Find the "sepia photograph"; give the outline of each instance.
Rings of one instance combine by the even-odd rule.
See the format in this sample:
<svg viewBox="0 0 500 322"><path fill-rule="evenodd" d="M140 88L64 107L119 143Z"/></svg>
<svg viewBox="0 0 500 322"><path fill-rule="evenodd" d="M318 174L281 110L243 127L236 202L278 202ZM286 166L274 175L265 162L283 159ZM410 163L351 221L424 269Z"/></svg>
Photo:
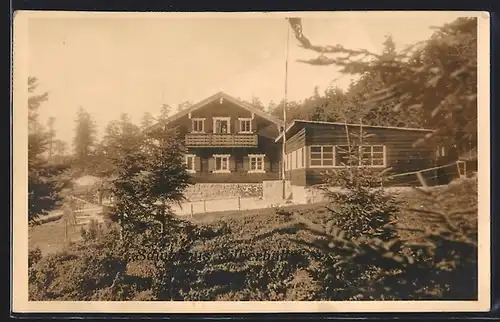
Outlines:
<svg viewBox="0 0 500 322"><path fill-rule="evenodd" d="M13 128L12 299L15 312L214 312L297 312L488 311L490 306L489 13L479 12L443 11L285 12L261 13L142 13L19 11L13 18Z"/></svg>

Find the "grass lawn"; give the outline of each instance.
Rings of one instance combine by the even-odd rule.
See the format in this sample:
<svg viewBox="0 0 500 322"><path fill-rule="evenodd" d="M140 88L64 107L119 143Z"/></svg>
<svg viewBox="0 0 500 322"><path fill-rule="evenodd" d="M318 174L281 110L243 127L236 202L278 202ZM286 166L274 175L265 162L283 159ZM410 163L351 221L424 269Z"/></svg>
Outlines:
<svg viewBox="0 0 500 322"><path fill-rule="evenodd" d="M39 247L43 254L55 253L64 249L66 245L65 236L65 223L63 219L49 222L29 228L28 238L29 242L29 248L31 249ZM68 229L68 237L71 242L78 242L81 238L80 227L72 227Z"/></svg>
<svg viewBox="0 0 500 322"><path fill-rule="evenodd" d="M66 244L65 239L65 224L63 219L59 219L29 228L29 249L39 247L43 254L47 254L57 252L65 248ZM237 222L249 217L252 221L257 217L257 222L262 222L267 217L274 216L276 210L272 208L259 209L242 211L231 211L217 212L202 214L195 214L193 217L189 216L183 216L183 218L198 224L207 224L219 221L225 221L229 220L233 222ZM284 207L287 211L313 211L327 204L310 204L308 205L296 205ZM81 238L80 227L73 227L68 230L68 236L72 242L78 242Z"/></svg>
<svg viewBox="0 0 500 322"><path fill-rule="evenodd" d="M247 300L307 300L321 288L321 278L310 274L316 268L321 268L322 257L310 256L306 262L301 261L302 256L289 257L285 261L265 258L268 254L285 254L309 253L311 247L306 244L318 237L306 230L297 229L294 224L295 220L289 213L298 214L310 221L323 225L331 215L326 207L327 203L320 204L292 205L277 209L271 208L243 211L228 211L187 216L183 218L201 226L209 225L218 233L198 239L194 242L193 256L204 255L201 259L192 258L196 276L189 284L195 292L189 295L189 300L224 300L228 301ZM407 229L432 228L433 222L426 222L418 212L405 211L405 207L421 209L428 208L436 209L436 204L431 201L423 201L414 190L396 193L396 197L401 205L401 210L396 219L400 227L399 235L403 240L412 236L413 232L408 232ZM29 247L39 247L44 255L61 250L65 247L65 227L63 219L29 228ZM453 189L441 195L442 207L446 210L462 210L477 206L477 189L475 194L470 190L459 186L449 187ZM145 260L128 262L125 275L133 279L152 279L155 265ZM76 243L80 238L80 228L69 231L70 239ZM277 282L271 286L251 284L262 279ZM477 228L477 215L466 219ZM67 272L60 276L67 281L74 277ZM252 254L258 254L255 258Z"/></svg>
<svg viewBox="0 0 500 322"><path fill-rule="evenodd" d="M264 238L263 246L270 241L284 245L288 243L289 234L285 236L275 231L279 228L287 225L287 217L276 214L276 209L272 208L238 211L228 211L184 216L182 217L197 224L211 224L223 222L231 228L231 236L224 236L225 239L231 239L235 242L249 242L256 243L256 237L267 233L272 235ZM39 247L43 254L52 253L65 248L65 222L61 219L29 228L29 248ZM316 203L318 204L292 205L281 208L289 212L301 213L309 219L318 222L324 221L328 216L325 207L328 203ZM447 209L465 209L472 204L477 204L477 195L464 195L459 191L452 190L443 201ZM404 228L422 228L431 224L421 220L420 214L402 211L398 217L398 224ZM425 206L413 190L396 193L397 198L405 207L420 208ZM76 227L67 231L72 242L80 240L80 227ZM200 248L217 247L218 237L206 242L211 245L200 245ZM402 230L400 234L404 238L409 237L410 233ZM472 222L478 218L471 218Z"/></svg>

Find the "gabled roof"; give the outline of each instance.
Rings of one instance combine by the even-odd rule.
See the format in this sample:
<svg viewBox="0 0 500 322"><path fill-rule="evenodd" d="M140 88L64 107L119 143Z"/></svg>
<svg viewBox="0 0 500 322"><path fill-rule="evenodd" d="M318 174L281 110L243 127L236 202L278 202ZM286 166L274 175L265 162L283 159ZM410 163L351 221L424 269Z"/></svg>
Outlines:
<svg viewBox="0 0 500 322"><path fill-rule="evenodd" d="M219 92L195 104L190 107L183 110L167 118L164 122L168 123L172 122L213 102L221 99L226 100L263 118L279 126L284 126L284 122L260 109L251 104L244 102L233 97L223 92Z"/></svg>
<svg viewBox="0 0 500 322"><path fill-rule="evenodd" d="M287 134L298 127L303 126L306 124L315 124L343 126L347 125L348 126L359 126L362 124L355 124L340 122L313 121L303 120L293 120L291 124L288 125L285 130L285 134ZM435 131L430 129L416 128L397 127L385 126L381 126L365 125L361 125L366 128L376 128L389 129L407 131L414 131L431 132ZM275 142L279 142L283 136L283 131L275 140Z"/></svg>

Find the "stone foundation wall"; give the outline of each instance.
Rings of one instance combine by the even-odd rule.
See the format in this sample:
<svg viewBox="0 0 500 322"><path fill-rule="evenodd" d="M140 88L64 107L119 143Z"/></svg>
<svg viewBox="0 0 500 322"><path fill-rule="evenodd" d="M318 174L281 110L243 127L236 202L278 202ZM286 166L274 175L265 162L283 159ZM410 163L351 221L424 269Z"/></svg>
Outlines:
<svg viewBox="0 0 500 322"><path fill-rule="evenodd" d="M185 192L185 197L191 201L216 199L231 198L235 198L239 197L244 198L256 197L258 198L262 197L263 188L262 183L197 183L187 188Z"/></svg>

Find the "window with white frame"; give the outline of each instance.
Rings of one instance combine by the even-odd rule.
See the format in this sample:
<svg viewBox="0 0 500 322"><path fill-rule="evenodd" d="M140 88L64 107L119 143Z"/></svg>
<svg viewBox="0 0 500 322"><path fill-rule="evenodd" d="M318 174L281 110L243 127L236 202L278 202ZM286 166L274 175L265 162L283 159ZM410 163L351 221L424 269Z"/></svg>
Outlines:
<svg viewBox="0 0 500 322"><path fill-rule="evenodd" d="M310 149L310 167L330 167L334 165L334 146L311 146Z"/></svg>
<svg viewBox="0 0 500 322"><path fill-rule="evenodd" d="M195 133L204 133L205 129L204 125L205 119L203 118L195 118L193 119L192 120L192 132Z"/></svg>
<svg viewBox="0 0 500 322"><path fill-rule="evenodd" d="M360 162L362 166L367 166L371 167L384 166L385 164L385 147L381 145L376 145L366 146L364 145L360 147L361 151L361 162Z"/></svg>
<svg viewBox="0 0 500 322"><path fill-rule="evenodd" d="M305 155L306 157L306 148L304 147L301 148L302 162L302 168L305 168L306 166Z"/></svg>
<svg viewBox="0 0 500 322"><path fill-rule="evenodd" d="M252 119L250 118L239 118L239 132L242 133L252 133Z"/></svg>
<svg viewBox="0 0 500 322"><path fill-rule="evenodd" d="M249 172L264 172L264 161L265 155L258 154L260 155L249 155Z"/></svg>
<svg viewBox="0 0 500 322"><path fill-rule="evenodd" d="M214 162L215 160L214 167L214 172L229 172L229 155L214 155Z"/></svg>
<svg viewBox="0 0 500 322"><path fill-rule="evenodd" d="M358 164L360 162L358 161L359 155L359 147L357 146L352 146L350 147L346 145L347 146L336 146L335 149L336 160L335 161L335 166L347 166L351 165L353 166Z"/></svg>
<svg viewBox="0 0 500 322"><path fill-rule="evenodd" d="M214 117L213 120L213 133L222 134L226 134L230 133L230 117Z"/></svg>
<svg viewBox="0 0 500 322"><path fill-rule="evenodd" d="M196 156L192 154L187 154L185 157L185 162L187 169L188 172L196 172L195 165Z"/></svg>
<svg viewBox="0 0 500 322"><path fill-rule="evenodd" d="M296 152L296 160L297 168L300 169L301 167L301 163L300 165L301 161L301 149L298 149Z"/></svg>
<svg viewBox="0 0 500 322"><path fill-rule="evenodd" d="M354 162L350 165L356 165L368 167L381 167L385 166L385 146L381 145L365 145L352 147L350 150L348 146L336 146L336 166L345 166L350 164L349 161Z"/></svg>

